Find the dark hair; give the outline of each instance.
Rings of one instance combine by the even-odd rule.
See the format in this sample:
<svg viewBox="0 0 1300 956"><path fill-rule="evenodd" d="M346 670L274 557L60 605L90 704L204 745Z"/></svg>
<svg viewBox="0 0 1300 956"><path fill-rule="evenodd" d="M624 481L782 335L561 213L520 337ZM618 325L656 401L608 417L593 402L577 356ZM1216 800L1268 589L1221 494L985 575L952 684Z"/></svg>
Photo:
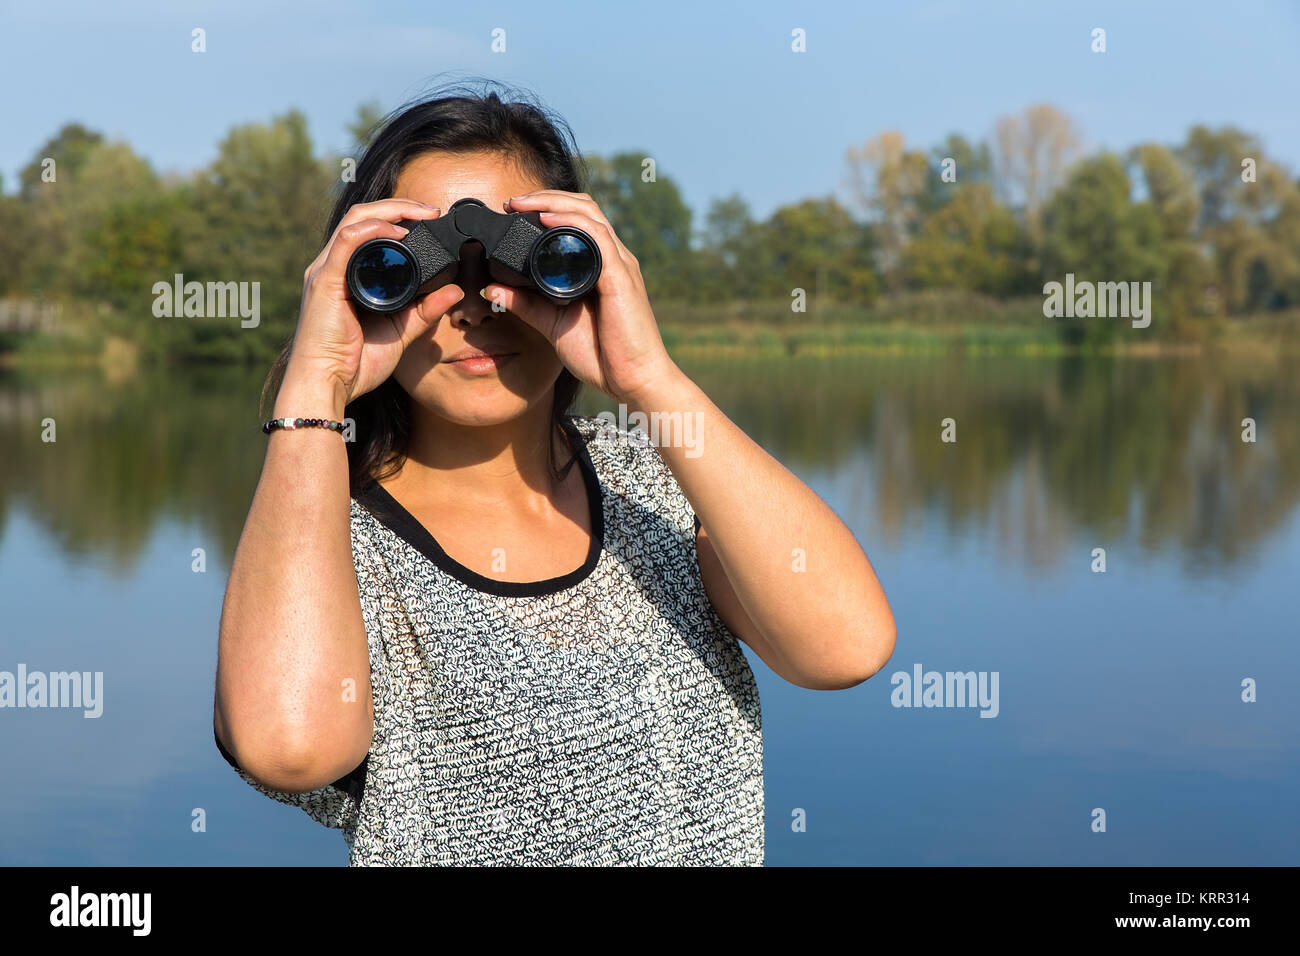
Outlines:
<svg viewBox="0 0 1300 956"><path fill-rule="evenodd" d="M336 200L323 237L327 243L350 206L391 197L405 163L426 152L497 152L510 157L548 188L581 193L587 171L569 126L532 97L489 80L486 84L507 90L504 102L493 89L476 93L473 81L442 86L433 94L426 94L389 114L378 126L356 166L354 180L344 184ZM348 403L345 414L356 422L356 440L347 444L350 489L353 493L375 480L397 473L405 462L411 431L410 396L391 375L380 386ZM555 383L550 425L564 446L570 447L563 426L582 384L565 368ZM277 356L262 389L263 415L282 383L294 340L290 335ZM553 441L548 443L551 472L558 481L575 463L571 453L563 469L556 465Z"/></svg>

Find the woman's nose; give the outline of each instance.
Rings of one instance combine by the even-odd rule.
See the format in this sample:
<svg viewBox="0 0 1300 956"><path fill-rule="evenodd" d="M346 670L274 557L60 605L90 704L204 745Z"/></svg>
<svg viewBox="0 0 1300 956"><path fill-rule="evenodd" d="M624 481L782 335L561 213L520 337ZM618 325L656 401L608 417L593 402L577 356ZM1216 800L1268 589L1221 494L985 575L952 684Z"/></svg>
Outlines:
<svg viewBox="0 0 1300 956"><path fill-rule="evenodd" d="M492 317L492 307L490 302L481 296L480 291L490 280L484 248L480 242L471 240L462 246L460 262L456 282L464 291L464 297L448 312L448 316L456 325L475 326Z"/></svg>

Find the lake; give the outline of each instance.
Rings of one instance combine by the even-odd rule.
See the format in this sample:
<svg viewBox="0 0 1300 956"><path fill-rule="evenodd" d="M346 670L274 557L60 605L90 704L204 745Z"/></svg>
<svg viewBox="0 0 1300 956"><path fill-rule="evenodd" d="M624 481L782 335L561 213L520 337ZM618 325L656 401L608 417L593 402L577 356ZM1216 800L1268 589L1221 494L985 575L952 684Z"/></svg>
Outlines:
<svg viewBox="0 0 1300 956"><path fill-rule="evenodd" d="M1300 628L1300 368L1293 362L1194 359L900 357L683 360L681 364L739 425L822 495L859 538L882 580L900 628L894 658L875 678L847 691L808 691L783 682L747 649L763 703L768 864L1294 865L1300 862ZM218 755L210 732L218 621L226 577L265 451L257 407L262 371L206 366L112 378L90 371L0 373L0 670L102 672L102 716L67 708L0 708L0 864L347 864L342 835L251 790ZM951 672L986 694L962 702ZM41 440L45 418L54 419L56 441ZM1254 441L1243 441L1243 419L1253 419ZM585 399L589 415L611 403Z"/></svg>

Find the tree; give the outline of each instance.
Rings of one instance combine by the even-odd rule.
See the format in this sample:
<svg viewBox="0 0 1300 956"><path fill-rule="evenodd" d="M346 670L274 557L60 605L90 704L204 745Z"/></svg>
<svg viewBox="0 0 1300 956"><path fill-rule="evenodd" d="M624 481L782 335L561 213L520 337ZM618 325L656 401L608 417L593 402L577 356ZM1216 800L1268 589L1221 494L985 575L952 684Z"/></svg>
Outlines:
<svg viewBox="0 0 1300 956"><path fill-rule="evenodd" d="M1005 116L996 121L996 144L995 182L1004 200L1023 209L1027 229L1035 242L1041 238L1040 210L1048 198L1063 180L1066 172L1079 153L1081 137L1070 117L1049 104L1036 104L1029 107L1022 116Z"/></svg>
<svg viewBox="0 0 1300 956"><path fill-rule="evenodd" d="M922 202L922 213L928 217L955 196L964 186L990 182L992 175L992 162L990 149L986 143L972 143L961 134L951 133L944 141L930 150L930 169ZM956 179L944 180L944 164L949 160L953 161L952 174Z"/></svg>
<svg viewBox="0 0 1300 956"><path fill-rule="evenodd" d="M808 199L778 208L757 231L753 243L753 260L756 270L753 286L756 295L788 300L794 288L805 288L814 307L824 302L871 303L877 294L877 280L871 265L872 253L870 231L854 220L848 210L832 197Z"/></svg>
<svg viewBox="0 0 1300 956"><path fill-rule="evenodd" d="M1191 172L1199 198L1199 230L1212 230L1242 213L1247 189L1241 178L1243 159L1249 157L1260 158L1259 142L1245 132L1229 127L1213 130L1198 124L1190 130L1184 143L1178 150L1178 156Z"/></svg>
<svg viewBox="0 0 1300 956"><path fill-rule="evenodd" d="M367 146L383 121L385 117L381 104L377 100L372 100L359 105L354 118L346 127L358 151Z"/></svg>
<svg viewBox="0 0 1300 956"><path fill-rule="evenodd" d="M644 159L648 154L640 152L622 152L608 158L593 156L586 157L589 173L588 192L606 214L620 239L638 260L649 292L653 295L687 299L691 291L690 267L687 260L691 253L691 214L674 180L657 170L653 181L643 179Z"/></svg>
<svg viewBox="0 0 1300 956"><path fill-rule="evenodd" d="M1277 216L1265 227L1275 247L1282 251L1280 256L1285 265L1279 270L1278 281L1278 308L1292 308L1300 306L1300 182L1292 181L1280 202Z"/></svg>
<svg viewBox="0 0 1300 956"><path fill-rule="evenodd" d="M1012 295L1032 290L1034 277L1027 268L1029 253L1027 236L1011 212L997 202L987 181L967 184L952 194L952 198L926 220L919 234L910 244L904 254L904 270L909 286L915 288L936 287L968 290L990 295Z"/></svg>
<svg viewBox="0 0 1300 956"><path fill-rule="evenodd" d="M34 238L32 234L32 223L23 202L18 197L0 194L0 296L16 296L27 292L30 287L27 277L27 255Z"/></svg>
<svg viewBox="0 0 1300 956"><path fill-rule="evenodd" d="M1131 183L1120 157L1105 151L1078 164L1044 210L1044 278L1062 282L1066 273L1074 273L1076 281L1109 282L1151 281L1153 292L1163 299L1164 285L1168 270L1167 255L1156 214L1149 202L1133 203ZM1113 320L1082 319L1082 328L1089 338L1108 338L1118 326Z"/></svg>
<svg viewBox="0 0 1300 956"><path fill-rule="evenodd" d="M1257 139L1233 127L1213 129L1198 125L1192 128L1177 155L1189 169L1199 195L1199 240L1214 262L1220 294L1217 300L1223 312L1237 313L1280 308L1300 302L1300 248L1296 239L1297 186L1282 168L1265 156ZM1253 166L1253 177L1244 177L1244 166Z"/></svg>
<svg viewBox="0 0 1300 956"><path fill-rule="evenodd" d="M315 158L304 115L295 110L273 119L269 124L249 124L233 128L220 145L217 159L198 174L187 196L188 215L184 216L184 273L187 280L259 282L262 322L254 333L231 340L239 353L251 357L271 352L295 326L304 269L320 250L334 179L329 169Z"/></svg>
<svg viewBox="0 0 1300 956"><path fill-rule="evenodd" d="M66 270L65 287L76 296L113 305L133 317L146 314L152 300L151 287L157 281L170 278L179 253L179 231L172 194L163 188L151 166L124 143L105 143L92 150L79 174L75 189L65 194L70 226L66 253L75 267Z"/></svg>
<svg viewBox="0 0 1300 956"><path fill-rule="evenodd" d="M91 151L103 142L102 135L77 123L69 123L62 127L57 134L40 147L28 164L23 167L19 174L19 194L25 199L34 199L43 186L48 187L54 185L43 180L47 159L54 159L56 182L73 182L85 163Z"/></svg>
<svg viewBox="0 0 1300 956"><path fill-rule="evenodd" d="M705 226L701 238L705 246L717 251L728 267L736 268L744 254L747 241L751 238L755 225L747 202L736 192L729 197L713 200L705 216Z"/></svg>
<svg viewBox="0 0 1300 956"><path fill-rule="evenodd" d="M37 149L31 159L20 171L18 194L8 216L23 223L17 230L22 242L15 259L4 267L10 285L22 287L27 294L39 297L66 290L71 248L71 237L82 225L73 221L70 210L78 195L77 181L89 158L103 142L101 134L74 123L63 126L57 134ZM45 181L46 161L53 159L54 181Z"/></svg>
<svg viewBox="0 0 1300 956"><path fill-rule="evenodd" d="M876 263L889 288L898 289L903 283L902 256L904 247L920 226L923 217L930 167L924 152L906 150L902 134L896 131L887 131L860 147L850 147L847 153L850 186L854 200L874 225Z"/></svg>
<svg viewBox="0 0 1300 956"><path fill-rule="evenodd" d="M705 227L697 238L701 241L690 257L693 265L692 300L712 302L751 298L758 273L755 245L757 227L746 201L737 193L727 197L712 200L705 217Z"/></svg>
<svg viewBox="0 0 1300 956"><path fill-rule="evenodd" d="M1196 233L1200 202L1193 176L1174 152L1160 144L1142 144L1129 151L1130 163L1157 220L1168 259L1168 281L1163 298L1172 321L1178 326L1209 308L1208 292L1215 284L1214 266L1202 252Z"/></svg>

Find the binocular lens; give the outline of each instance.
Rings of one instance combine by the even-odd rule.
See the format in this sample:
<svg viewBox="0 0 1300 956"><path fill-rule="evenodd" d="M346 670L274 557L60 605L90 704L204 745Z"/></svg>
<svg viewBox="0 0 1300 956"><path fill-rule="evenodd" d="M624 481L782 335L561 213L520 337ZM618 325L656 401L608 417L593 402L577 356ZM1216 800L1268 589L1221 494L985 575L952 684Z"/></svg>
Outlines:
<svg viewBox="0 0 1300 956"><path fill-rule="evenodd" d="M355 287L368 300L368 304L378 306L389 305L398 301L409 292L416 277L415 264L407 253L394 245L377 245L361 251L355 260L354 273Z"/></svg>
<svg viewBox="0 0 1300 956"><path fill-rule="evenodd" d="M597 265L597 253L585 239L571 233L556 233L541 240L534 253L534 277L545 285L548 291L558 295L573 293L593 283Z"/></svg>

